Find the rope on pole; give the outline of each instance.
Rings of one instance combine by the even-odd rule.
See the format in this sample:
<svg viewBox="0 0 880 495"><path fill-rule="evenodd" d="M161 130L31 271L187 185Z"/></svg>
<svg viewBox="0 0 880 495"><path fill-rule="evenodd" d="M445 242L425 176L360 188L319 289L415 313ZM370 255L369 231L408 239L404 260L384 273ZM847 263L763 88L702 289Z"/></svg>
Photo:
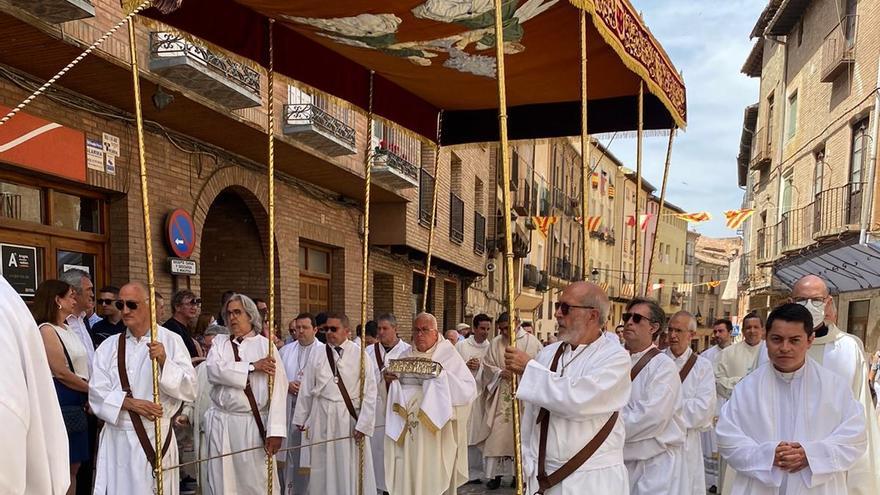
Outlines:
<svg viewBox="0 0 880 495"><path fill-rule="evenodd" d="M656 251L661 223L659 220L664 208L668 177L671 161L672 146L675 134L675 127L670 132L667 149L661 192L658 214L657 224L650 254L647 272L647 284L651 284L651 278L654 260L656 256ZM646 285L646 293L648 288Z"/></svg>
<svg viewBox="0 0 880 495"><path fill-rule="evenodd" d="M130 66L132 75L138 150L138 157L143 207L144 241L145 246L149 310L150 316L150 343L156 343L158 330L155 309L155 282L153 266L152 238L144 137L144 131L135 30L133 19L128 16L128 28L130 55ZM154 423L156 461L153 467L157 495L163 495L162 447L161 418L156 416ZM153 403L161 405L159 391L159 366L158 359L151 359L151 365L153 392ZM48 87L52 80L43 85L43 88Z"/></svg>
<svg viewBox="0 0 880 495"><path fill-rule="evenodd" d="M436 219L439 191L438 183L439 179L440 149L442 122L442 109L438 114L436 136L437 140L434 151L434 167L433 171L434 177L434 183L432 195L432 205L426 258L425 277L425 282L422 297L422 307L423 311L427 311L427 301L430 284L429 283L434 240L436 228Z"/></svg>
<svg viewBox="0 0 880 495"><path fill-rule="evenodd" d="M510 213L512 208L510 185L511 178L507 121L507 110L506 87L504 59L504 38L502 12L502 0L494 0L495 18L497 77L499 108L499 129L502 176L502 191L505 244L506 298L507 311L510 316L509 343L511 347L516 347L516 331L513 327L514 291L514 261ZM516 495L523 495L523 476L519 401L515 399L517 386L517 378L514 374L511 378L512 410L512 418L514 438L514 450L515 472L517 482Z"/></svg>
<svg viewBox="0 0 880 495"><path fill-rule="evenodd" d="M640 293L639 287L640 283L639 268L640 263L639 234L641 226L640 217L640 208L639 204L642 185L642 168L643 124L643 108L644 82L640 81L638 100L637 156L636 162L637 168L637 181L635 189L634 228L634 251L633 274L633 296L637 297Z"/></svg>
<svg viewBox="0 0 880 495"><path fill-rule="evenodd" d="M268 18L268 46L267 105L268 164L268 221L269 225L268 234L268 316L269 320L268 353L269 358L273 358L274 338L275 304L275 268L274 264L275 200L275 190L274 186L275 164L274 136L275 131L274 92L274 50L273 35L274 19ZM266 460L267 482L267 495L273 495L273 456L267 451ZM274 374L270 374L268 378L267 405L270 409L274 386ZM264 439L268 443L268 438Z"/></svg>
<svg viewBox="0 0 880 495"><path fill-rule="evenodd" d="M93 51L100 46L111 36L123 26L127 24L136 15L150 6L153 0L144 0L141 4L134 9L108 31L95 41L84 51L72 61L5 115L0 121L0 127L7 122L34 100L48 89L59 79L73 68Z"/></svg>
<svg viewBox="0 0 880 495"><path fill-rule="evenodd" d="M580 48L581 76L581 133L582 197L581 212L582 226L582 248L583 256L582 265L583 279L588 281L588 269L593 267L587 267L589 249L589 233L587 228L588 208L588 180L591 173L590 164L591 147L588 130L587 54L586 11L580 9Z"/></svg>

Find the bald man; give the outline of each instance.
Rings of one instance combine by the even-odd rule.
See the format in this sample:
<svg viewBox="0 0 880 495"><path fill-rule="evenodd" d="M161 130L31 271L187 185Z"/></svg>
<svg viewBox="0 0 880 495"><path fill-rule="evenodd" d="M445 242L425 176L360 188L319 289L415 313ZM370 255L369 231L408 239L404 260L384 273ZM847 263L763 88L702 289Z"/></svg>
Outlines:
<svg viewBox="0 0 880 495"><path fill-rule="evenodd" d="M440 495L445 493L454 494L457 488L468 481L468 420L471 404L476 397L476 383L464 361L449 341L439 335L436 318L428 313L421 313L414 319L412 331L412 348L402 354L401 358L418 358L431 360L440 364L442 369L437 377L419 382L402 383L389 371L384 376L389 385L386 415L386 432L384 456L387 491L394 494Z"/></svg>
<svg viewBox="0 0 880 495"><path fill-rule="evenodd" d="M867 380L868 366L862 341L856 336L845 332L834 324L830 315L836 315L834 302L824 281L815 275L807 275L797 281L793 287L791 297L792 302L802 305L811 313L814 322L815 338L807 354L825 368L835 373L851 385L853 396L863 405L867 426L868 448L865 454L848 473L847 478L848 493L857 495L880 494L880 432Z"/></svg>

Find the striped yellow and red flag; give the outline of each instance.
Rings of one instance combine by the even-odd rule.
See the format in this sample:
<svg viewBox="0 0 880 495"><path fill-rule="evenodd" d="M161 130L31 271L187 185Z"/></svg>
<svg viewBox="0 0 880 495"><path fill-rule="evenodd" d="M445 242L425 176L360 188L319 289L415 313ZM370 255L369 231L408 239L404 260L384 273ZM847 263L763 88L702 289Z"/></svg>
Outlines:
<svg viewBox="0 0 880 495"><path fill-rule="evenodd" d="M602 220L601 216L588 216L587 221L585 227L590 232L594 231L598 231L598 230L601 225ZM579 223L582 223L582 217L578 216L575 220Z"/></svg>
<svg viewBox="0 0 880 495"><path fill-rule="evenodd" d="M554 216L533 216L532 218L538 229L545 238L547 237L550 226L558 222L558 217Z"/></svg>
<svg viewBox="0 0 880 495"><path fill-rule="evenodd" d="M739 228L744 221L754 214L755 210L750 208L746 208L738 210L731 210L723 212L727 220L726 224L728 228L735 230Z"/></svg>
<svg viewBox="0 0 880 495"><path fill-rule="evenodd" d="M607 193L609 199L614 199L616 194L616 190L614 185L613 184L609 184Z"/></svg>
<svg viewBox="0 0 880 495"><path fill-rule="evenodd" d="M721 281L715 280L707 282L707 285L711 288L716 288L721 285Z"/></svg>
<svg viewBox="0 0 880 495"><path fill-rule="evenodd" d="M703 211L699 212L679 214L675 214L674 216L679 219L689 222L695 223L699 223L711 220L711 216L709 212Z"/></svg>

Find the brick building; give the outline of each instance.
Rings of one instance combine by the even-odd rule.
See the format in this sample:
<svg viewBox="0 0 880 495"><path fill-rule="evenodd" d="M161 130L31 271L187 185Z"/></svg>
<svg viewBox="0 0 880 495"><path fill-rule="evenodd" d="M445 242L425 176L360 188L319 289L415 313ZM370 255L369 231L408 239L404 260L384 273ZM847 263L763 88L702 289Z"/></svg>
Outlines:
<svg viewBox="0 0 880 495"><path fill-rule="evenodd" d="M810 2L769 1L750 35L756 42L742 69L747 76L760 78L758 101L745 110L741 150L738 161L740 185L746 188L745 205L757 211L744 227L745 251L740 286L745 290L744 308L766 312L787 296L791 285L803 274L814 273L826 280L837 301L839 326L863 339L869 351L875 348L880 309L874 300L880 293L880 278L872 268L880 253L876 238L878 214L876 164L878 93L878 61L880 57L880 4L877 0L825 0Z"/></svg>

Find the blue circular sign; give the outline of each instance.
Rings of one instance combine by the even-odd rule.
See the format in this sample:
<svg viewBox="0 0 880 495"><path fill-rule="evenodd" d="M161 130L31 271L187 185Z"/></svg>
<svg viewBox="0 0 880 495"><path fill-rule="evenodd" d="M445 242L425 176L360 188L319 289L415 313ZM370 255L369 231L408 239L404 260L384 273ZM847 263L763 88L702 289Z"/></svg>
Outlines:
<svg viewBox="0 0 880 495"><path fill-rule="evenodd" d="M186 210L182 209L176 209L167 215L166 226L166 241L172 253L176 256L182 258L188 258L193 252L195 245L195 230L192 218Z"/></svg>

